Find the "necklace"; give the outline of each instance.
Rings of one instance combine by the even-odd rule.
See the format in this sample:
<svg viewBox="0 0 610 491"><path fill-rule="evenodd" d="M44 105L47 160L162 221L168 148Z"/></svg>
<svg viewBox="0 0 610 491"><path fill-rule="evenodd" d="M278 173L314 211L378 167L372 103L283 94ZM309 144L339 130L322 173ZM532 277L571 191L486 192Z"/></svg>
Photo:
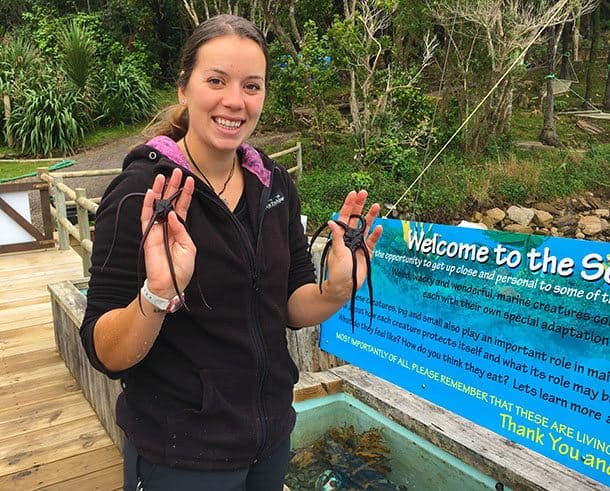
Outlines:
<svg viewBox="0 0 610 491"><path fill-rule="evenodd" d="M215 194L228 206L228 201L221 196L226 190L228 184L232 177L233 177L236 163L236 154L233 159L231 168L227 178L224 182L222 189L218 192L216 192L213 186L207 177L193 158L188 147L185 136L183 139L184 146L188 157L191 162L200 173L206 183Z"/></svg>

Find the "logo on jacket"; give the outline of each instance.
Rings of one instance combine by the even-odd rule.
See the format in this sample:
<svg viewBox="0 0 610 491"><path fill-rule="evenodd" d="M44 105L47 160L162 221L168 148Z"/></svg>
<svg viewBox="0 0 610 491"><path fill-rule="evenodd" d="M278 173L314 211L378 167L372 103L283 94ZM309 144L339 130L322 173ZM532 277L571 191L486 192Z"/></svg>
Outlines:
<svg viewBox="0 0 610 491"><path fill-rule="evenodd" d="M279 193L277 193L277 194L269 199L266 206L266 210L268 210L277 206L286 200L283 194Z"/></svg>

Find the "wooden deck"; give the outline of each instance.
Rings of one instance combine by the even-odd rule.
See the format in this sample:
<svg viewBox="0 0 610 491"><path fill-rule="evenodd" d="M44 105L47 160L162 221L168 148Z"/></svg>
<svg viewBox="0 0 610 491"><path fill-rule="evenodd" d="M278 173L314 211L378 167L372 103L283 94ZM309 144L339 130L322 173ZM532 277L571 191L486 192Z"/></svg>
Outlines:
<svg viewBox="0 0 610 491"><path fill-rule="evenodd" d="M26 253L0 255L0 380L0 490L96 490L109 491L122 489L122 456L106 433L92 409L55 349L51 308L47 288L48 283L82 278L82 265L80 257L73 251L46 250Z"/></svg>

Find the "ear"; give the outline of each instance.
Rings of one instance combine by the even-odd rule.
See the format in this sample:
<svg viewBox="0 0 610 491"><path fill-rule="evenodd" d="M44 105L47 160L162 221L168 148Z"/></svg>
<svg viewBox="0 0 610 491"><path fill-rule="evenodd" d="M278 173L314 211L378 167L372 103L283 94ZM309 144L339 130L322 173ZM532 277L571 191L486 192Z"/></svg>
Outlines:
<svg viewBox="0 0 610 491"><path fill-rule="evenodd" d="M186 105L187 100L186 96L184 92L184 88L183 87L179 87L178 90L178 100L181 105Z"/></svg>

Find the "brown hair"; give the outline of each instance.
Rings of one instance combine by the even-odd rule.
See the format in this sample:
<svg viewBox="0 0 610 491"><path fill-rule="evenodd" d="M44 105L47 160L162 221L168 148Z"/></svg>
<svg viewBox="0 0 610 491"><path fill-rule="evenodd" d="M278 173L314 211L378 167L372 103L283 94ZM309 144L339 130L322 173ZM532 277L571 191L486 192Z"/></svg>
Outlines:
<svg viewBox="0 0 610 491"><path fill-rule="evenodd" d="M267 44L264 35L250 20L237 16L224 14L210 18L197 26L183 47L181 63L181 68L177 82L177 87L186 87L197 61L198 49L207 42L219 37L230 35L235 35L239 37L249 39L257 43L263 52L266 61L265 78L266 83L269 77L269 56ZM151 133L155 135L166 135L176 141L180 140L186 133L188 129L188 112L185 106L176 104L163 111L163 120L153 125Z"/></svg>

